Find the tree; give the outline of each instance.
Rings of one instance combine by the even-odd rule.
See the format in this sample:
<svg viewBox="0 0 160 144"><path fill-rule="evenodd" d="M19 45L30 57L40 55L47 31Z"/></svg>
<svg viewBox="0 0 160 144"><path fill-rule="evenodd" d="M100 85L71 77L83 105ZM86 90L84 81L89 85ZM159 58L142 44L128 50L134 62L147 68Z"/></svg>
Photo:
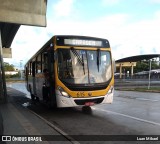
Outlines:
<svg viewBox="0 0 160 144"><path fill-rule="evenodd" d="M149 61L139 61L138 63L137 61L136 68L135 66L134 71L135 73L143 71L149 71ZM151 64L151 69L159 69L160 68L157 63L156 61L152 61Z"/></svg>
<svg viewBox="0 0 160 144"><path fill-rule="evenodd" d="M10 64L6 62L4 62L4 70L7 71L14 71L15 69L14 70L14 65Z"/></svg>

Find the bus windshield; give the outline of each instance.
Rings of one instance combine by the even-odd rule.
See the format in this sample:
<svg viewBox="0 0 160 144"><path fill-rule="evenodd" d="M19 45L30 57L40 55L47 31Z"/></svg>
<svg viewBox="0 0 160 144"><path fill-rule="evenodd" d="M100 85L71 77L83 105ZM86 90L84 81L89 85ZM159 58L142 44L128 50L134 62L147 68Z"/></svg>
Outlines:
<svg viewBox="0 0 160 144"><path fill-rule="evenodd" d="M112 76L111 59L111 55L109 51L95 50L81 50L72 48L70 49L58 49L58 76L61 81L66 83L73 84L89 84L104 83L110 80Z"/></svg>

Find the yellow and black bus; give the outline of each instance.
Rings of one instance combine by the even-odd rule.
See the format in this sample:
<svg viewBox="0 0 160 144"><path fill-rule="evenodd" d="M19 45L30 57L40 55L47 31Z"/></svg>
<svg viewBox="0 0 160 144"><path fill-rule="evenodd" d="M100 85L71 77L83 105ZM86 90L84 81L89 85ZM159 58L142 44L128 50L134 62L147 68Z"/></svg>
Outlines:
<svg viewBox="0 0 160 144"><path fill-rule="evenodd" d="M55 105L58 107L64 107L87 106L91 106L97 104L108 103L112 103L113 99L114 83L114 75L112 61L111 50L110 45L108 40L99 38L83 36L76 36L58 35L53 37L25 64L25 69L26 85L27 89L30 93L33 100L40 100L45 102L50 105Z"/></svg>

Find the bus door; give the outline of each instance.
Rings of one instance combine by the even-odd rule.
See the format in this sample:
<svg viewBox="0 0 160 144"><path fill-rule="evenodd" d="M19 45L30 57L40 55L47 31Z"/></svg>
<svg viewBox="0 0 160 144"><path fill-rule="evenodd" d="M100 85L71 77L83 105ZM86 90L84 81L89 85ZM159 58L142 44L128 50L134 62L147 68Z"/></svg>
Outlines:
<svg viewBox="0 0 160 144"><path fill-rule="evenodd" d="M54 88L53 84L54 70L53 60L51 60L55 58L53 56L54 54L51 49L53 47L49 47L47 50L42 53L42 61L43 77L43 83L41 83L41 86L38 86L42 88L41 94L43 98L43 101L47 102L47 103L52 101L53 89L54 89L53 86Z"/></svg>
<svg viewBox="0 0 160 144"><path fill-rule="evenodd" d="M43 72L42 70L43 74L43 81L39 87L43 89L41 89L41 93L43 100L43 101L47 102L49 99L49 85L50 87L49 80L49 67L48 54L48 50L47 50L43 52L42 55L42 68Z"/></svg>
<svg viewBox="0 0 160 144"><path fill-rule="evenodd" d="M49 77L49 95L51 104L53 107L56 103L55 87L55 78L54 63L54 51L53 46L50 46L50 49L48 51L48 63Z"/></svg>
<svg viewBox="0 0 160 144"><path fill-rule="evenodd" d="M28 69L26 65L25 70L25 85L27 90L29 91L28 84Z"/></svg>
<svg viewBox="0 0 160 144"><path fill-rule="evenodd" d="M30 93L32 100L34 100L36 95L36 91L35 87L36 89L35 82L35 60L34 62L30 62L30 64L31 68L29 69L30 73L29 71L30 75L29 74L26 78L28 86L28 89ZM27 68L26 71L28 71Z"/></svg>
<svg viewBox="0 0 160 144"><path fill-rule="evenodd" d="M35 75L35 62L33 62L32 65L32 84L33 84L32 88L33 90L32 91L35 97L36 95L36 88Z"/></svg>

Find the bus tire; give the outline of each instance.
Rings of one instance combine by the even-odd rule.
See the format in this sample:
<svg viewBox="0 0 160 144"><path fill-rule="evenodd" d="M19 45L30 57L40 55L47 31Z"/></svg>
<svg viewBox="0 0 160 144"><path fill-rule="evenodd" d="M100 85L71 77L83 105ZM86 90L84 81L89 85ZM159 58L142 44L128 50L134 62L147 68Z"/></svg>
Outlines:
<svg viewBox="0 0 160 144"><path fill-rule="evenodd" d="M82 112L86 114L92 114L92 110L90 106L83 106L82 108Z"/></svg>
<svg viewBox="0 0 160 144"><path fill-rule="evenodd" d="M39 102L39 97L36 96L35 98L36 102Z"/></svg>

